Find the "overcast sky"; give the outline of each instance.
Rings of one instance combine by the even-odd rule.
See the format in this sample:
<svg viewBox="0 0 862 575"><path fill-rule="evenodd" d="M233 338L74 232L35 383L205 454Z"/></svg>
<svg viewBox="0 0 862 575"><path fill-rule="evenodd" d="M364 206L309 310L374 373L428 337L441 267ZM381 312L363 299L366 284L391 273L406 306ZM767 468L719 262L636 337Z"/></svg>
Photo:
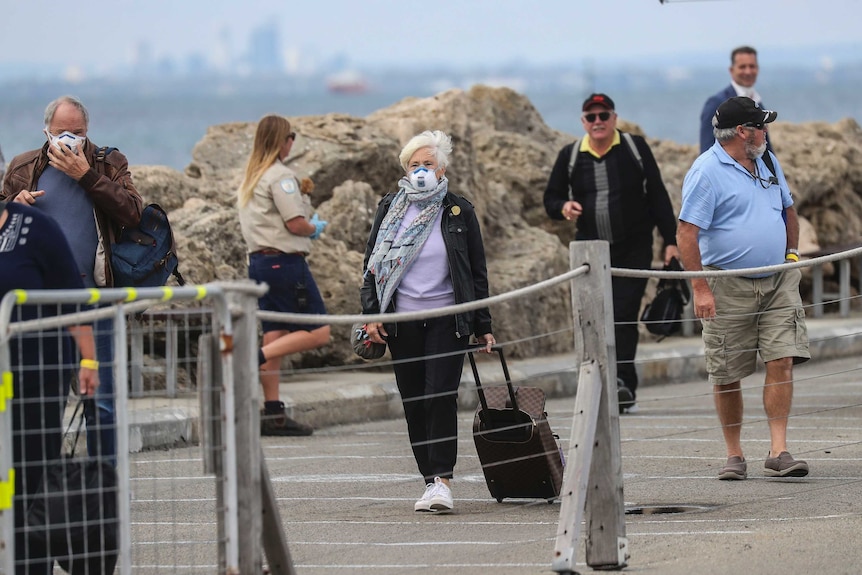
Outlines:
<svg viewBox="0 0 862 575"><path fill-rule="evenodd" d="M99 60L112 67L130 62L139 43L148 42L153 56L183 58L193 52L206 53L208 59L217 59L227 37L234 52L244 51L250 30L270 21L279 24L283 51L294 50L302 57L321 61L345 53L353 64L363 67L390 64L421 66L426 63L459 65L498 64L515 61L527 64L546 64L588 59L597 62L656 55L660 59L693 52L726 52L738 44L752 44L765 54L772 50L846 43L862 46L862 0L669 0L664 5L657 0L437 0L418 2L383 0L236 0L86 0L82 2L57 2L53 0L5 1L0 20L0 64L25 62L93 67Z"/></svg>

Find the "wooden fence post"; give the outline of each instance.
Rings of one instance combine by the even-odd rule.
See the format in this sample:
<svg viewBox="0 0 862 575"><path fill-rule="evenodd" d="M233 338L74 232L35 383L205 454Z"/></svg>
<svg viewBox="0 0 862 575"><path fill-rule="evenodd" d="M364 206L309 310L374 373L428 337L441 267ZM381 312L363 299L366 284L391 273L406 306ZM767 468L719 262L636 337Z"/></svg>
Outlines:
<svg viewBox="0 0 862 575"><path fill-rule="evenodd" d="M580 525L580 505L585 505L586 563L593 568L616 569L624 567L628 559L628 544L625 534L625 519L616 377L616 351L614 334L609 245L603 241L579 241L570 243L570 264L572 269L585 264L590 266L589 272L572 280L572 303L576 362L581 366L574 417L588 419L584 422L573 421L569 452L569 462L564 477L563 496L573 499L562 506L553 566L555 572L574 573L575 551ZM585 472L579 465L590 465L585 501L580 500L578 482ZM601 383L599 397L589 387L596 375L590 375L585 382L581 377L597 368ZM591 458L583 454L584 446L592 445Z"/></svg>

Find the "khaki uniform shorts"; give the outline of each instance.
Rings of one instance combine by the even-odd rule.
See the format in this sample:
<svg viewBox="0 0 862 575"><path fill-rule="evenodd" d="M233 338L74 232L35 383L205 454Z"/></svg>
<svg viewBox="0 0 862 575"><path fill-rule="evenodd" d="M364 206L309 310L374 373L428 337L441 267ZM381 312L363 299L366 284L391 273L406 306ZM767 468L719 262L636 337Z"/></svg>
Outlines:
<svg viewBox="0 0 862 575"><path fill-rule="evenodd" d="M791 269L763 278L750 278L726 276L707 278L716 302L716 319L702 320L706 365L710 383L717 385L731 384L755 372L758 351L764 363L793 356L795 365L810 359L808 334L799 289L800 269Z"/></svg>

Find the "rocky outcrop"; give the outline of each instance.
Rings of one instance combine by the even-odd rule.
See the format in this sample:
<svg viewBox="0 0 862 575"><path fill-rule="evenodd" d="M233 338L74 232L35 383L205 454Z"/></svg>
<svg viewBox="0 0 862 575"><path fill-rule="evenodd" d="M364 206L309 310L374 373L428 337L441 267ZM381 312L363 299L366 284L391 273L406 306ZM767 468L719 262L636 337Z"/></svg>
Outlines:
<svg viewBox="0 0 862 575"><path fill-rule="evenodd" d="M500 294L568 271L568 243L573 235L570 223L549 221L541 201L550 170L560 149L580 132L573 113L573 135L549 129L527 98L508 89L477 86L468 91L452 90L425 99L409 98L362 119L338 114L291 118L298 135L289 164L300 177L310 176L317 186L312 198L321 218L331 222L308 260L331 314L357 313L363 252L378 200L393 188L402 173L397 156L406 140L424 129L441 129L452 135L454 149L447 172L451 190L468 198L478 208L486 247L492 294ZM253 140L254 123L234 123L211 127L194 149L192 162L183 173L159 166L134 166L132 170L137 186L146 199L168 208L181 256L181 269L188 280L198 283L246 277L245 250L233 202ZM777 122L769 128L803 219L803 251L862 237L862 128L848 118L832 125L817 123L794 125ZM497 340L520 342L511 349L514 357L555 353L572 349L571 309L566 285L491 308ZM698 153L696 147L648 138L674 205L678 212L682 179ZM357 361L347 343L348 326L336 326L331 346L292 359L298 366ZM620 128L641 134L639 127L621 121Z"/></svg>

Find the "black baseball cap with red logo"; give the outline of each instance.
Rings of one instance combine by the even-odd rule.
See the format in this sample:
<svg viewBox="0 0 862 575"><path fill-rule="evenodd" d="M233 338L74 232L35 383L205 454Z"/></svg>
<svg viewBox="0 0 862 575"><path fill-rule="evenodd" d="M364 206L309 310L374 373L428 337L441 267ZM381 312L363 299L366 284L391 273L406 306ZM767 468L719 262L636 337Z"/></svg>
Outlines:
<svg viewBox="0 0 862 575"><path fill-rule="evenodd" d="M585 100L582 107L582 111L587 111L592 106L601 106L608 110L615 111L615 105L612 99L604 93L593 93Z"/></svg>

